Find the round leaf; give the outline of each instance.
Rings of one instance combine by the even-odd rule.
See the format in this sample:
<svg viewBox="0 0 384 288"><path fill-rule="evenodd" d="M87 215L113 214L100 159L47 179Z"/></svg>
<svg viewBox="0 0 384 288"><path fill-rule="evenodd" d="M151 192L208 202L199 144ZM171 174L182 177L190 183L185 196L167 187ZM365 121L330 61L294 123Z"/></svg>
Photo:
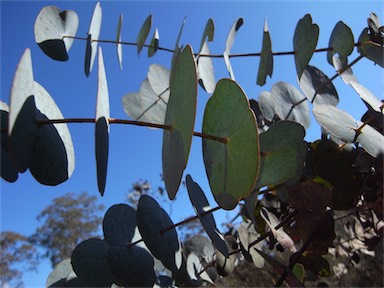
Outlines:
<svg viewBox="0 0 384 288"><path fill-rule="evenodd" d="M8 133L11 139L12 155L16 162L17 168L19 172L25 172L29 164L31 151L36 137L38 127L35 122L37 111L36 112L35 100L33 96L34 92L34 84L32 62L30 49L26 49L19 62L16 70L12 84L10 98Z"/></svg>
<svg viewBox="0 0 384 288"><path fill-rule="evenodd" d="M164 124L171 126L171 130L164 130L163 136L162 159L163 175L167 192L170 199L174 199L179 187L185 167L187 163L192 139L196 111L197 89L197 79L195 62L192 49L188 44L181 53L179 61L176 65L174 75L171 80L170 93Z"/></svg>
<svg viewBox="0 0 384 288"><path fill-rule="evenodd" d="M51 185L57 185L67 180L73 173L75 165L75 161L74 148L69 130L67 124L49 124L38 126L35 142L33 144L33 153L31 153L29 167L31 173L40 184ZM60 110L48 92L38 83L34 81L34 87L35 103L38 113L35 120L64 119Z"/></svg>
<svg viewBox="0 0 384 288"><path fill-rule="evenodd" d="M122 287L153 287L156 281L156 275L153 267L154 263L153 257L145 249L135 246L133 246L128 249L124 247L111 247L106 255L108 266L115 278L115 283Z"/></svg>
<svg viewBox="0 0 384 288"><path fill-rule="evenodd" d="M303 125L306 129L309 127L310 123L309 107L305 97L292 85L288 83L282 82L276 82L272 87L271 91L274 103L275 110L280 119L292 120Z"/></svg>
<svg viewBox="0 0 384 288"><path fill-rule="evenodd" d="M337 105L339 101L337 92L334 86L328 77L320 70L313 66L308 65L305 69L300 79L300 86L305 95L314 105L323 104L329 104L335 106Z"/></svg>
<svg viewBox="0 0 384 288"><path fill-rule="evenodd" d="M226 139L226 144L212 139L203 138L203 155L206 171L212 192L217 203L223 208L229 210L235 208L239 201L251 193L253 187L258 173L259 155L259 150L257 126L254 114L250 108L248 100L242 89L233 80L227 79L223 79L218 82L214 93L208 102L205 108L202 133L212 135Z"/></svg>
<svg viewBox="0 0 384 288"><path fill-rule="evenodd" d="M325 130L334 137L339 139L347 143L351 143L354 142L356 135L357 124L354 118L349 114L331 105L325 104L314 106L313 113L317 121L321 126Z"/></svg>
<svg viewBox="0 0 384 288"><path fill-rule="evenodd" d="M105 241L95 238L91 238L84 241L77 245L72 254L71 261L72 267L77 276L86 283L90 286L101 287L110 287L113 283L113 276L108 267L106 256L109 249L109 245Z"/></svg>
<svg viewBox="0 0 384 288"><path fill-rule="evenodd" d="M198 184L194 182L191 176L187 174L186 179L186 183L189 197L193 207L204 229L216 248L226 257L228 257L228 250L223 237L216 227L216 223L212 214L208 214L204 215L206 211L210 210L210 207L208 201L205 196L204 193Z"/></svg>
<svg viewBox="0 0 384 288"><path fill-rule="evenodd" d="M181 246L173 223L166 212L159 205L153 198L147 195L142 195L140 198L137 210L137 225L141 235L146 245L153 255L163 263L165 267L172 271L178 270L181 266L182 260ZM168 229L170 230L163 231L163 230Z"/></svg>
<svg viewBox="0 0 384 288"><path fill-rule="evenodd" d="M57 287L58 283L62 284L62 287L66 286L65 285L66 279L71 272L73 272L73 271L70 258L68 258L61 261L48 276L46 283L46 287Z"/></svg>
<svg viewBox="0 0 384 288"><path fill-rule="evenodd" d="M354 75L352 69L350 68L345 69L345 66L341 61L338 55L339 54L334 54L332 58L333 61L333 65L337 71L337 72L341 77L344 82L345 83L349 85L350 85L351 81L353 81L358 82L358 81Z"/></svg>
<svg viewBox="0 0 384 288"><path fill-rule="evenodd" d="M384 103L374 96L369 90L359 83L354 81L351 81L351 85L356 92L360 95L361 99L365 102L374 110L378 112L383 114Z"/></svg>
<svg viewBox="0 0 384 288"><path fill-rule="evenodd" d="M274 103L271 92L265 91L261 91L259 95L259 106L264 118L270 122L274 119L276 113L275 112L274 107Z"/></svg>
<svg viewBox="0 0 384 288"><path fill-rule="evenodd" d="M75 37L78 28L79 20L77 14L73 10L62 11L58 8L53 6L46 6L39 12L34 25L35 40L45 54L55 60L64 61L68 60L68 52L73 43L74 39L72 38L63 38L67 36Z"/></svg>
<svg viewBox="0 0 384 288"><path fill-rule="evenodd" d="M339 21L335 26L332 32L328 46L333 49L327 51L327 60L329 64L333 65L332 56L337 52L344 67L347 63L347 58L352 52L354 48L354 39L353 34L350 28L343 22Z"/></svg>
<svg viewBox="0 0 384 288"><path fill-rule="evenodd" d="M103 229L104 237L107 243L111 246L124 246L130 243L135 233L136 223L136 210L126 204L117 204L110 207L105 214L103 221Z"/></svg>
<svg viewBox="0 0 384 288"><path fill-rule="evenodd" d="M303 18L299 20L296 27L293 40L293 44L295 55L294 54L297 75L300 80L301 75L308 64L312 56L317 44L318 40L319 32L319 28L317 24L312 23L312 18L310 14L306 14Z"/></svg>

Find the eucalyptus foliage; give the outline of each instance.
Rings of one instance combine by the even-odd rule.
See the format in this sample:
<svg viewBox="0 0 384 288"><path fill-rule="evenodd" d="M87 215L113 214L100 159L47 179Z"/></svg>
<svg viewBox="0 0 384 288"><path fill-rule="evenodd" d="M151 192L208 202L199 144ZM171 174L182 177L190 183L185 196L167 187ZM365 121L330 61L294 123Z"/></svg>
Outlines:
<svg viewBox="0 0 384 288"><path fill-rule="evenodd" d="M146 17L136 39L137 55L147 48L149 58L163 49L173 54L169 69L153 63L138 93L129 93L123 96L122 105L131 120L110 117L107 79L99 36L102 23L102 6L97 2L86 38L76 37L79 20L76 13L49 6L43 8L36 19L34 30L36 42L45 54L55 60L66 61L73 41L86 40L84 69L86 77L90 74L97 54L99 66L96 117L91 119L65 120L49 93L33 79L32 55L27 47L15 72L9 107L2 102L2 177L11 182L17 180L17 175L29 169L36 180L45 185L57 185L67 180L73 173L75 158L73 146L67 125L71 122L90 122L95 124L95 153L99 193L104 195L108 168L109 131L111 124L129 124L163 129L162 160L165 185L170 200L175 199L187 165L193 137L202 137L202 152L207 178L218 208L211 208L203 191L190 175L185 176L189 197L197 216L175 224L155 200L147 195L141 196L136 209L124 204L112 206L106 213L103 223L104 239L91 238L78 244L69 259L59 264L48 278L47 285L85 286L131 286L176 285L199 286L204 282L214 283L217 278L232 273L240 254L260 270L267 261L281 273L277 285L285 281L292 286L302 286L309 279L328 276L333 273L324 255L330 253L351 259L358 253L369 254L380 241L384 224L381 204L383 196L383 103L353 77L350 67L364 57L382 66L383 44L383 30L374 12L369 17L367 26L355 44L350 27L339 21L330 35L329 47L318 49L317 44L320 29L309 14L299 19L293 37L293 56L301 92L290 83L276 82L269 91L262 91L257 101L249 99L236 79L230 55L238 31L244 24L243 18L238 18L230 29L222 56L230 78L215 80L214 69L208 44L214 40L214 22L210 18L202 35L200 47L180 46L179 42L185 21L181 27L174 50L159 48L160 34L156 28L149 45L145 45L152 26L152 15ZM356 91L368 108L367 114L360 121L336 107L340 97L331 81L339 76ZM262 87L273 73L273 64L272 40L266 20L263 29L259 68L256 83ZM238 206L243 223L224 234L217 228L212 212L219 209L234 210ZM200 220L208 237L196 235L182 246L175 227L196 219ZM198 85L211 95L205 108L201 132L194 132ZM335 68L335 77L329 77L318 68L309 64L314 53L327 50L326 60ZM311 111L322 129L321 139L311 143L304 141L305 131L309 126ZM264 251L262 241L275 251L289 250L291 256L289 264L282 263ZM102 42L116 44L118 63L122 69L122 28L122 14L118 20L116 40ZM335 213L342 211L352 218L343 231L335 231ZM348 57L355 48L360 54L357 60L348 63ZM49 147L50 153L41 154Z"/></svg>

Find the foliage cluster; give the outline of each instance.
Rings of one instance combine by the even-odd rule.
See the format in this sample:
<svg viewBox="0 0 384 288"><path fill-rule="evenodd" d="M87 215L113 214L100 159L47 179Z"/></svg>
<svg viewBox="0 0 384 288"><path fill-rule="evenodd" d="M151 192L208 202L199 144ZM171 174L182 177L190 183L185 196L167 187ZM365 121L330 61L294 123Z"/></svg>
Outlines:
<svg viewBox="0 0 384 288"><path fill-rule="evenodd" d="M75 159L73 146L67 123L86 122L95 124L95 151L99 192L104 195L107 172L110 124L124 124L163 129L162 160L165 186L169 199L174 199L181 183L188 160L192 137L201 137L204 164L211 191L218 206L211 209L203 191L190 174L185 177L187 189L196 216L174 224L164 209L149 195L141 195L136 209L122 203L109 208L103 220L104 239L90 238L78 244L73 250L72 257L59 263L48 279L47 286L65 285L70 286L130 286L177 285L198 286L205 282L213 283L219 276L227 276L233 271L238 257L243 257L260 269L268 261L280 274L276 287L284 281L294 287L304 286L304 281L333 274L343 275L347 266L337 266L332 270L324 255L330 253L355 263L362 253L372 255L375 246L381 242L383 223L382 203L383 197L383 103L353 77L351 66L364 57L383 67L383 28L373 12L368 19L368 24L355 44L351 29L340 20L330 35L329 47L317 49L319 28L308 14L298 21L293 38L294 51L285 54L293 55L301 92L290 83L276 82L270 91L261 92L258 101L249 99L235 78L230 59L236 33L244 23L240 17L229 30L224 53L220 56L224 59L230 78L215 81L208 43L214 39L214 23L209 19L197 54L189 44L179 47L183 23L174 50L160 47L157 29L149 45L145 45L152 23L151 15L145 20L135 43L121 42L122 16L119 20L117 38L112 41L99 39L102 15L101 5L97 2L87 37L77 37L78 17L75 11L64 11L52 6L44 7L37 17L34 28L36 41L45 54L55 60L67 61L69 48L75 40L86 40L85 75L89 76L98 55L98 84L96 118L65 119L47 90L34 80L30 50L26 49L15 72L9 107L2 102L2 178L16 182L19 173L29 169L36 180L45 185L57 185L67 180L74 171ZM173 53L170 70L156 64L152 65L138 93L129 93L123 97L123 108L133 120L117 119L110 117L108 86L100 42L116 44L118 60L122 66L122 45L136 45L138 54L147 46L149 58L161 50ZM337 107L338 94L331 81L339 76L358 93L367 107L367 112L359 121ZM273 72L273 54L267 22L265 21L257 82L261 87ZM224 234L219 232L212 214L217 209L232 210L239 206L243 223ZM181 245L175 227L199 218L208 238L197 234ZM194 131L198 85L211 95L205 108L201 133ZM327 60L338 72L331 78L309 63L313 53L327 51ZM313 106L312 112L322 128L322 138L310 144L303 139L310 120L309 101ZM282 263L261 249L264 240L272 251L291 251L288 265ZM349 216L342 230L335 231L335 223ZM355 48L361 55L348 64L348 57Z"/></svg>

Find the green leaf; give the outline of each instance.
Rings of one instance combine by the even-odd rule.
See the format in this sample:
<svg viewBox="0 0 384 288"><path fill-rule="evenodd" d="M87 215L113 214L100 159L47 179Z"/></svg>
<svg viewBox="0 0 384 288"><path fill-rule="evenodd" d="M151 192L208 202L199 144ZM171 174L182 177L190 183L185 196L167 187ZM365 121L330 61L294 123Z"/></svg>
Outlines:
<svg viewBox="0 0 384 288"><path fill-rule="evenodd" d="M148 57L150 57L154 56L158 49L159 45L159 33L157 28L156 28L151 41L150 43L150 47L148 49Z"/></svg>
<svg viewBox="0 0 384 288"><path fill-rule="evenodd" d="M204 43L206 43L206 40L210 42L213 41L214 35L214 23L212 18L210 18L207 22L205 27L201 41L199 50L199 54L201 53L203 46Z"/></svg>
<svg viewBox="0 0 384 288"><path fill-rule="evenodd" d="M368 33L369 29L365 28L362 32L360 36L358 42L362 44L358 47L358 52L363 56L367 58L377 64L383 68L384 68L384 56L383 58L384 51L384 47L381 46L377 43L372 42L370 39L370 34Z"/></svg>
<svg viewBox="0 0 384 288"><path fill-rule="evenodd" d="M64 61L68 60L68 52L73 43L74 39L72 38L62 38L66 36L75 37L77 32L79 21L78 16L75 11L70 10L62 11L58 8L53 6L45 6L39 13L35 21L34 28L35 40L36 42L46 55L55 60Z"/></svg>
<svg viewBox="0 0 384 288"><path fill-rule="evenodd" d="M335 26L332 32L328 46L333 49L327 51L327 60L329 64L333 65L332 56L336 53L338 53L342 64L344 67L348 63L347 58L352 52L354 48L354 39L353 34L350 28L343 22L339 21Z"/></svg>
<svg viewBox="0 0 384 288"><path fill-rule="evenodd" d="M231 79L235 81L235 79L232 67L229 58L231 48L232 49L237 31L238 31L243 24L244 22L243 18L238 18L232 26L227 36L225 50L223 54L225 63Z"/></svg>
<svg viewBox="0 0 384 288"><path fill-rule="evenodd" d="M224 209L230 210L236 207L239 201L250 194L255 183L258 171L259 161L259 150L258 135L256 121L254 114L251 109L247 98L243 91L237 83L229 79L221 79L217 84L215 91L205 107L202 132L206 134L212 135L226 139L226 143L221 142L211 139L203 138L203 156L207 175L212 192L217 203Z"/></svg>
<svg viewBox="0 0 384 288"><path fill-rule="evenodd" d="M108 158L109 148L109 120L110 116L109 99L108 87L107 82L102 51L101 47L99 47L98 70L98 90L97 95L96 114L95 137L95 154L96 158L98 190L103 197L105 189L107 173Z"/></svg>
<svg viewBox="0 0 384 288"><path fill-rule="evenodd" d="M337 92L334 86L330 80L322 71L315 67L308 64L301 77L299 82L300 86L306 97L310 100L313 105L324 104L329 104L335 106L337 105L339 101Z"/></svg>
<svg viewBox="0 0 384 288"><path fill-rule="evenodd" d="M307 146L304 140L305 131L302 125L292 121L278 121L267 130L259 135L260 151L260 172L255 187L255 191L265 186L273 186L284 182L293 177L302 170L307 154Z"/></svg>
<svg viewBox="0 0 384 288"><path fill-rule="evenodd" d="M190 200L195 212L199 219L205 231L218 251L226 257L228 257L228 249L223 236L217 228L215 220L212 214L203 215L207 211L211 208L207 199L202 189L197 183L193 181L192 177L188 174L186 177L186 182L188 193Z"/></svg>
<svg viewBox="0 0 384 288"><path fill-rule="evenodd" d="M296 87L288 83L284 82L277 82L272 86L271 90L272 96L274 103L274 108L276 112L280 119L285 120L291 120L301 124L307 129L310 124L310 119L309 108L307 100L304 95L299 92Z"/></svg>
<svg viewBox="0 0 384 288"><path fill-rule="evenodd" d="M121 287L153 287L156 281L156 275L154 269L154 261L152 256L148 252L148 251L140 247L133 246L128 249L120 246L121 247L111 247L106 255L106 259L108 263L108 266L114 276L115 283Z"/></svg>
<svg viewBox="0 0 384 288"><path fill-rule="evenodd" d="M301 282L305 281L304 280L305 270L303 265L298 263L296 263L292 268L292 272L295 277Z"/></svg>
<svg viewBox="0 0 384 288"><path fill-rule="evenodd" d="M188 44L181 53L179 61L176 65L173 78L171 78L170 93L164 124L171 126L171 130L164 130L163 136L162 159L163 175L167 192L170 199L174 199L179 187L183 173L187 163L192 139L196 111L197 91L197 82L196 67L192 49Z"/></svg>
<svg viewBox="0 0 384 288"><path fill-rule="evenodd" d="M174 52L172 58L171 65L171 81L173 81L172 79L173 79L175 72L176 69L175 68L179 60L182 47L179 47L179 44L183 29L187 19L187 17L185 17L181 26L179 32L175 45Z"/></svg>
<svg viewBox="0 0 384 288"><path fill-rule="evenodd" d="M130 243L134 235L136 226L136 210L130 206L126 204L115 204L108 209L104 216L102 225L104 237L106 242L111 246L124 246Z"/></svg>
<svg viewBox="0 0 384 288"><path fill-rule="evenodd" d="M267 76L272 77L273 69L273 57L271 45L271 40L268 28L267 20L265 20L263 34L263 40L261 54L260 58L258 74L257 79L257 85L262 86L266 83L266 78Z"/></svg>
<svg viewBox="0 0 384 288"><path fill-rule="evenodd" d="M139 55L144 45L150 31L152 23L152 15L149 15L146 19L142 25L142 26L137 37L137 51L138 55Z"/></svg>
<svg viewBox="0 0 384 288"><path fill-rule="evenodd" d="M161 261L165 267L172 271L175 271L180 269L182 262L182 258L181 245L176 230L172 221L165 210L161 208L157 202L151 197L147 195L142 195L139 200L136 217L137 217L137 226L146 245L153 255L155 257ZM162 231L166 229L168 231Z"/></svg>
<svg viewBox="0 0 384 288"><path fill-rule="evenodd" d="M103 240L95 238L91 238L84 241L77 245L73 252L71 257L71 261L72 267L77 276L82 280L89 286L102 287L110 287L114 281L114 278L108 267L106 256L109 249L109 245Z"/></svg>
<svg viewBox="0 0 384 288"><path fill-rule="evenodd" d="M87 48L85 60L85 73L87 77L88 77L93 68L94 62L96 56L98 44L97 40L99 39L100 32L101 28L102 18L102 10L100 4L100 2L97 2L95 6L90 25L88 35Z"/></svg>
<svg viewBox="0 0 384 288"><path fill-rule="evenodd" d="M295 53L295 62L297 75L300 80L301 75L312 57L313 53L316 48L318 40L319 32L319 28L317 24L312 23L312 19L310 14L306 14L303 18L299 20L296 27L293 40L293 45Z"/></svg>
<svg viewBox="0 0 384 288"><path fill-rule="evenodd" d="M116 48L118 60L119 65L121 70L122 70L122 52L121 35L121 31L123 19L123 14L121 14L119 18L117 31L116 40Z"/></svg>

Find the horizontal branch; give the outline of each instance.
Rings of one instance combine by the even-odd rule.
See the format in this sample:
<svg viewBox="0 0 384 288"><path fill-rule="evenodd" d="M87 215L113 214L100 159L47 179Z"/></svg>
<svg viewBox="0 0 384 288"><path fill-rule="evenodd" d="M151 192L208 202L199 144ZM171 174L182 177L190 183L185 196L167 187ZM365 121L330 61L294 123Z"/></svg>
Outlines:
<svg viewBox="0 0 384 288"><path fill-rule="evenodd" d="M138 126L145 127L156 128L166 130L172 130L172 126L170 125L158 124L154 123L131 120L113 118L109 118L108 121L109 124L122 124ZM95 123L97 119L93 118L65 118L63 119L58 119L38 120L38 125L60 124L75 123ZM194 136L224 143L224 144L228 143L228 139L221 137L209 134L198 132L193 132Z"/></svg>

